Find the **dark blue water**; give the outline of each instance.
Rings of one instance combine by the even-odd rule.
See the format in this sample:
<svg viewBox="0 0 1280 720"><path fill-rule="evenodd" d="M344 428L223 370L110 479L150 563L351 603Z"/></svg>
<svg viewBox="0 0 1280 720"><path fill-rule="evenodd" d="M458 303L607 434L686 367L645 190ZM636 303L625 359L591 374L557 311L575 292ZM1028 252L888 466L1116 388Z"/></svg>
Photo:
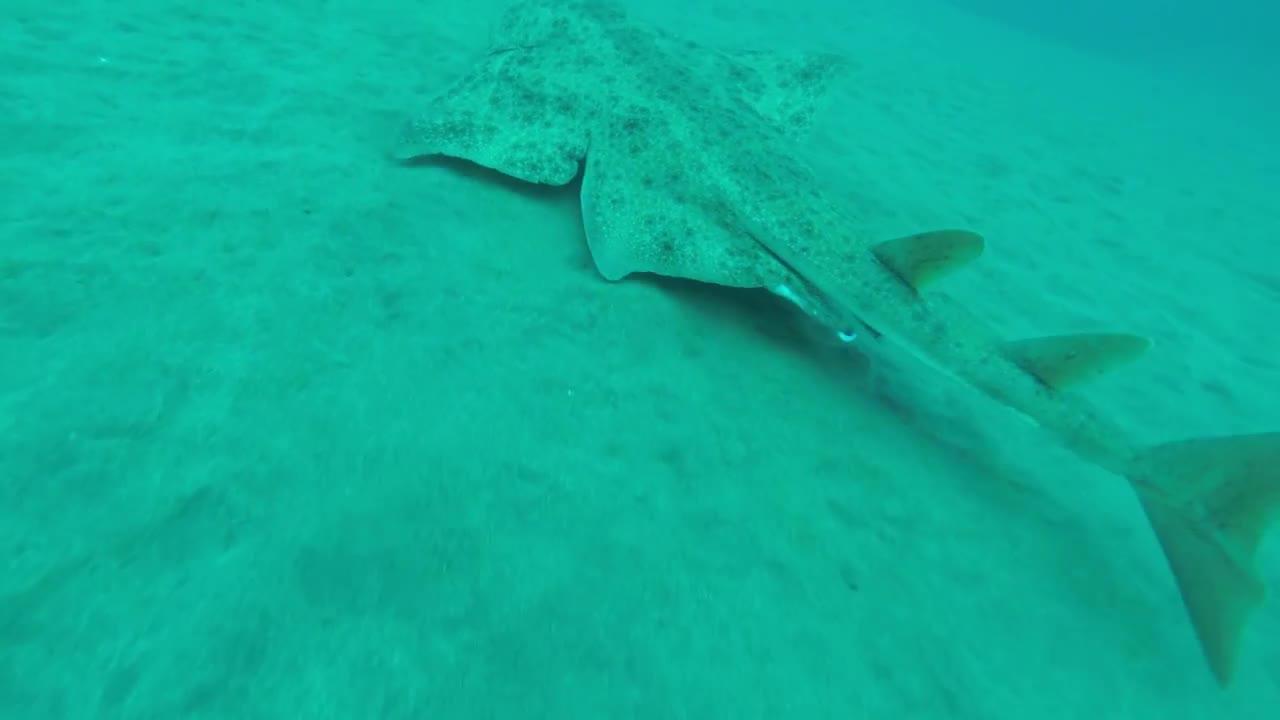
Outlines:
<svg viewBox="0 0 1280 720"><path fill-rule="evenodd" d="M1280 64L1280 4L1270 0L1073 0L947 0L954 5L1036 34L1043 38L1127 59L1184 68L1217 69L1231 75L1242 74L1261 81Z"/></svg>

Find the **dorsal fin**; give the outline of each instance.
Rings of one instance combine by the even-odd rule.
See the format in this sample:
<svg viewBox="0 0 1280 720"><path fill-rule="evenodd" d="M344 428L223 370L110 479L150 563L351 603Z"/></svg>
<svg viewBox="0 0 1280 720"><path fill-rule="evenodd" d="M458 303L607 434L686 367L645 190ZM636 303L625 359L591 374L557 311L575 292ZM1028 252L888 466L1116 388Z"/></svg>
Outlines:
<svg viewBox="0 0 1280 720"><path fill-rule="evenodd" d="M928 285L974 260L984 251L984 240L979 234L962 230L942 230L922 233L879 243L872 248L877 258L900 278L918 292Z"/></svg>
<svg viewBox="0 0 1280 720"><path fill-rule="evenodd" d="M1134 360L1152 346L1149 339L1131 334L1099 333L1051 336L1006 342L1000 347L1004 355L1049 387L1059 389L1099 376L1119 365Z"/></svg>

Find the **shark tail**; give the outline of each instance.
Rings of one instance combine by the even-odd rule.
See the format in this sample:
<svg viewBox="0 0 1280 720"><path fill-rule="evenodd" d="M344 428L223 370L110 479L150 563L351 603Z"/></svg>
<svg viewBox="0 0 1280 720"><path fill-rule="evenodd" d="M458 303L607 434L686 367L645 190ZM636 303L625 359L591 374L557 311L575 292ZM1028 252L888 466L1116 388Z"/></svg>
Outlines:
<svg viewBox="0 0 1280 720"><path fill-rule="evenodd" d="M1280 514L1280 433L1271 433L1193 439L1154 446L1138 453L1130 466L1122 468L1134 486L1165 555L1208 664L1220 684L1227 686L1234 675L1244 627L1263 602L1266 589L1253 564L1260 540ZM1142 355L1152 344L1146 337L1120 333L1093 333L1033 338L1003 343L1000 352L1052 391L1059 391L1099 376ZM985 247L981 236L962 230L942 230L886 241L872 248L879 261L917 293L976 259Z"/></svg>
<svg viewBox="0 0 1280 720"><path fill-rule="evenodd" d="M1263 536L1280 513L1280 433L1192 439L1155 446L1140 454L1129 474L1172 571L1208 665L1221 685L1227 686L1233 677L1244 626L1264 600L1265 587L1254 566L1254 555Z"/></svg>

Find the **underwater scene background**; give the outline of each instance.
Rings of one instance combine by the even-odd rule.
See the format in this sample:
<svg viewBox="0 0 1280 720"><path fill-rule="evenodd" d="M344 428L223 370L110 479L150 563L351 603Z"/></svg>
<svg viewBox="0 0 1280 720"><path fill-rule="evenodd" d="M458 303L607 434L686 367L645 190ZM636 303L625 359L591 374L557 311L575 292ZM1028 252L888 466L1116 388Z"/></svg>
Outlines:
<svg viewBox="0 0 1280 720"><path fill-rule="evenodd" d="M1280 705L1280 603L1271 597L1246 629L1235 680L1224 690L1207 670L1160 547L1124 480L1080 461L1018 417L931 369L819 338L792 307L766 293L639 276L608 283L595 270L583 232L576 187L530 186L463 163L395 164L387 156L405 122L485 54L506 0L353 0L205 3L4 0L0 36L0 687L0 718L874 718L1262 720ZM1143 359L1080 390L1137 443L1280 429L1280 171L1277 13L1272 4L957 0L838 0L629 2L630 18L708 47L836 53L850 61L808 138L791 144L861 237L890 239L933 227L965 227L986 236L986 254L944 288L1003 337L1118 329L1154 339ZM1280 583L1280 541L1273 532L1259 548L1257 570L1270 588Z"/></svg>

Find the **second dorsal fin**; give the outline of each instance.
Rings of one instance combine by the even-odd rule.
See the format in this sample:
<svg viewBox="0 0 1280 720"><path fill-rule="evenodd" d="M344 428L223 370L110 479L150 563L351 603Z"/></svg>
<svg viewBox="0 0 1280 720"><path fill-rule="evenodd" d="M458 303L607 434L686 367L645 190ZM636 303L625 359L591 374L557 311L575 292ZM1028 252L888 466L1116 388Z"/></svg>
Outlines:
<svg viewBox="0 0 1280 720"><path fill-rule="evenodd" d="M1059 389L1100 376L1115 367L1135 359L1146 351L1152 343L1149 339L1132 334L1100 333L1051 336L1014 341L1003 344L1001 348L1004 355L1049 387Z"/></svg>
<svg viewBox="0 0 1280 720"><path fill-rule="evenodd" d="M879 243L871 249L882 263L916 291L921 291L928 285L974 260L984 251L984 241L981 236L969 231L959 230L943 230L922 233Z"/></svg>

